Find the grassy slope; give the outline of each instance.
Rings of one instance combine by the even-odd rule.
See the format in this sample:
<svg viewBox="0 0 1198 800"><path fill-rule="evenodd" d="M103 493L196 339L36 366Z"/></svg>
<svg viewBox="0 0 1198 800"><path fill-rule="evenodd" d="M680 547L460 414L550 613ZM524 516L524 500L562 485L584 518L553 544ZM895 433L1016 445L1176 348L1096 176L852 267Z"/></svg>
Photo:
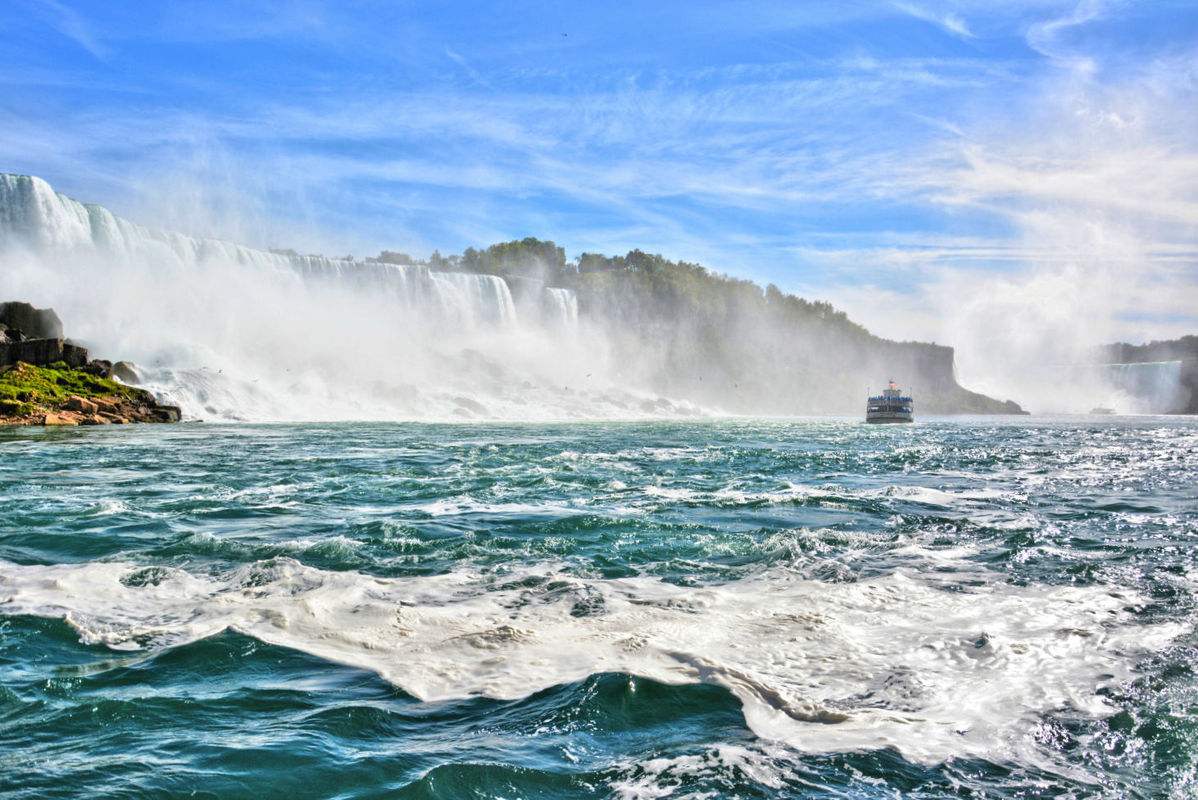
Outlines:
<svg viewBox="0 0 1198 800"><path fill-rule="evenodd" d="M26 416L45 409L53 410L61 408L69 396L77 396L85 398L104 397L114 397L136 402L143 397L144 391L76 369L70 369L63 361L46 367L42 367L21 363L0 371L0 415L11 416Z"/></svg>

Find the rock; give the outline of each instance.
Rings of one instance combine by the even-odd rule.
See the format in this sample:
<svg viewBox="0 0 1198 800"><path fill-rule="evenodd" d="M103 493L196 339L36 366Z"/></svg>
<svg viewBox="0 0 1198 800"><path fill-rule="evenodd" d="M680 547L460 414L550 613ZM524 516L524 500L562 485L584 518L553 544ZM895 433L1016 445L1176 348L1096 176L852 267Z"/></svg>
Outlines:
<svg viewBox="0 0 1198 800"><path fill-rule="evenodd" d="M96 402L76 396L70 396L63 406L67 409L90 415L98 412L99 408Z"/></svg>
<svg viewBox="0 0 1198 800"><path fill-rule="evenodd" d="M62 346L63 350L62 360L70 366L76 368L82 368L88 363L89 357L87 349L69 342L65 342Z"/></svg>
<svg viewBox="0 0 1198 800"><path fill-rule="evenodd" d="M79 424L84 425L103 425L110 424L110 420L98 414L92 414L86 416L79 420Z"/></svg>
<svg viewBox="0 0 1198 800"><path fill-rule="evenodd" d="M93 359L81 368L90 374L106 378L110 376L112 369L112 362L104 359Z"/></svg>
<svg viewBox="0 0 1198 800"><path fill-rule="evenodd" d="M68 412L47 412L42 420L42 424L46 426L73 426L78 425L78 417Z"/></svg>
<svg viewBox="0 0 1198 800"><path fill-rule="evenodd" d="M111 365L110 376L124 383L134 385L140 384L141 380L133 365L125 361L118 361Z"/></svg>
<svg viewBox="0 0 1198 800"><path fill-rule="evenodd" d="M61 339L20 339L14 340L10 338L9 342L0 346L0 367L21 362L42 366L48 365L60 360L65 360L65 342Z"/></svg>
<svg viewBox="0 0 1198 800"><path fill-rule="evenodd" d="M179 422L181 418L181 411L177 406L161 405L157 405L150 410L150 414L153 421L167 423Z"/></svg>
<svg viewBox="0 0 1198 800"><path fill-rule="evenodd" d="M16 328L29 338L61 339L64 335L63 324L53 309L38 309L26 302L15 301L0 303L0 322L6 325L9 329Z"/></svg>

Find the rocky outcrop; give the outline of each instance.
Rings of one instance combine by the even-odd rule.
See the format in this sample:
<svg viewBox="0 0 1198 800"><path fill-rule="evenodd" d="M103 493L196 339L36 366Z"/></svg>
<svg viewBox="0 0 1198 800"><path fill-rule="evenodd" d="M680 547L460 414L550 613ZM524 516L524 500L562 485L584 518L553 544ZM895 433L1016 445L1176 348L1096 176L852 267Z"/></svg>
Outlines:
<svg viewBox="0 0 1198 800"><path fill-rule="evenodd" d="M97 396L90 399L72 395L59 409L34 412L23 416L23 421L9 424L24 424L54 426L75 426L142 423L168 423L180 421L181 415L177 407L157 404L147 392L140 397L134 398L111 396Z"/></svg>
<svg viewBox="0 0 1198 800"><path fill-rule="evenodd" d="M37 366L22 363L0 369L0 425L37 425L60 426L179 422L182 417L178 407L160 404L149 391L121 384L85 371L61 366Z"/></svg>
<svg viewBox="0 0 1198 800"><path fill-rule="evenodd" d="M90 360L86 349L64 339L61 321L53 310L35 308L27 302L0 303L0 387L0 425L36 425L59 426L178 422L181 418L180 408L159 403L151 392L128 385L140 381L136 372L128 362L113 363L102 359Z"/></svg>
<svg viewBox="0 0 1198 800"><path fill-rule="evenodd" d="M0 367L12 365L21 362L38 365L45 365L62 362L73 368L84 368L88 363L88 351L61 338L45 339L10 339L0 343Z"/></svg>
<svg viewBox="0 0 1198 800"><path fill-rule="evenodd" d="M0 368L22 362L37 365L45 365L62 362L71 367L81 368L88 363L88 350L64 339L64 332L61 320L53 309L39 309L26 302L14 301L0 303Z"/></svg>
<svg viewBox="0 0 1198 800"><path fill-rule="evenodd" d="M63 325L57 314L51 309L38 309L29 303L18 301L0 303L0 328L17 330L23 333L25 337L35 339L60 339L64 337Z"/></svg>

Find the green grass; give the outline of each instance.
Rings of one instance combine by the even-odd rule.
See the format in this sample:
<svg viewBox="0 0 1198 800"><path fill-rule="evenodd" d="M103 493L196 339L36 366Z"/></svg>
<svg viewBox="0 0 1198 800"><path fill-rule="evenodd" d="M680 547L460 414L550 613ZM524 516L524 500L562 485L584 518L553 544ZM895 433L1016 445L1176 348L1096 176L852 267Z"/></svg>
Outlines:
<svg viewBox="0 0 1198 800"><path fill-rule="evenodd" d="M0 414L17 416L35 413L39 409L57 409L62 407L69 396L77 396L85 398L102 397L115 397L136 401L142 397L144 391L76 369L72 369L62 362L43 367L22 363L0 370Z"/></svg>

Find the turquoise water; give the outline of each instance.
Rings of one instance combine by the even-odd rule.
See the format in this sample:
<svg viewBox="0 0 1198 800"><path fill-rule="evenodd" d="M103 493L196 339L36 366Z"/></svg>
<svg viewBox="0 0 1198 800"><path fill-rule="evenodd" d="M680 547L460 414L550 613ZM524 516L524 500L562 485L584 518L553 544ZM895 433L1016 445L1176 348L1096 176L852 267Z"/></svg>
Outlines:
<svg viewBox="0 0 1198 800"><path fill-rule="evenodd" d="M249 425L0 430L0 795L7 797L565 798L834 797L1189 797L1198 791L1194 611L1198 517L1198 421L1166 418L963 420L876 429L849 420L547 425Z"/></svg>

